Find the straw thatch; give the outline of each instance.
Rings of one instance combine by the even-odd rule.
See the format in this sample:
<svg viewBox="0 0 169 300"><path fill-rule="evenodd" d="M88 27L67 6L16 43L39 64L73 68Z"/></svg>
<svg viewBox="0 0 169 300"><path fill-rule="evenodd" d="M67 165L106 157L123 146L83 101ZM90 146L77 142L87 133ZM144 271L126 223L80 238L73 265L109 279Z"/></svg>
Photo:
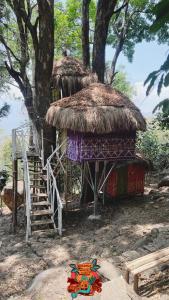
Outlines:
<svg viewBox="0 0 169 300"><path fill-rule="evenodd" d="M69 56L65 56L59 60L54 62L52 78L52 82L51 83L52 89L56 89L58 91L62 91L62 95L58 96L58 98L62 96L65 97L69 96L75 93L85 87L89 85L90 83L97 82L97 76L90 71L85 69L81 61L79 61L79 60Z"/></svg>
<svg viewBox="0 0 169 300"><path fill-rule="evenodd" d="M124 95L120 92L116 90L111 88L110 86L99 83L95 83L93 84L70 97L64 98L51 104L46 116L46 120L50 125L54 126L59 129L70 129L74 131L85 132L105 133L114 132L118 132L142 130L144 131L146 128L146 123L139 109Z"/></svg>

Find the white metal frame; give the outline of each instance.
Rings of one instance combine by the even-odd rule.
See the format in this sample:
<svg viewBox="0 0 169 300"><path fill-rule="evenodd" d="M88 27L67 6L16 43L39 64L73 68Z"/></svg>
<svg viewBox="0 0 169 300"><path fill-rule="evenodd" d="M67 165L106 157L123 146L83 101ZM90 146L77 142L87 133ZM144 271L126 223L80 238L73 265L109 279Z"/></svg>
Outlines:
<svg viewBox="0 0 169 300"><path fill-rule="evenodd" d="M57 184L56 178L53 171L51 163L52 159L56 156L57 162L56 166L60 166L61 167L63 172L65 173L66 172L62 163L62 159L65 154L65 152L62 153L60 157L59 155L59 151L62 146L66 143L66 140L64 140L64 142L56 148L47 160L46 167L45 165L44 169L47 170L47 192L49 200L50 204L51 202L51 207L53 215L53 222L56 214L57 212L58 216L58 232L61 237L62 233L62 214L63 206L59 191ZM57 207L55 210L55 199L57 203Z"/></svg>
<svg viewBox="0 0 169 300"><path fill-rule="evenodd" d="M31 192L30 185L30 179L28 162L27 153L29 146L30 126L29 124L25 124L24 126L12 130L12 153L13 159L21 158L23 162L23 170L25 194L26 216L26 240L27 242L30 235L31 237L31 218L30 218L32 206Z"/></svg>

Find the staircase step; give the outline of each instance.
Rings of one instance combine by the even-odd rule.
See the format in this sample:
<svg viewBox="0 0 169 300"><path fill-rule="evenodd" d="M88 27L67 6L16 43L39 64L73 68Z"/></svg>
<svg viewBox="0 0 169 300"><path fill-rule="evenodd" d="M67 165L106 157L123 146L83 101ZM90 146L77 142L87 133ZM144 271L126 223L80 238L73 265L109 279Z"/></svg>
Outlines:
<svg viewBox="0 0 169 300"><path fill-rule="evenodd" d="M31 188L44 189L46 189L46 187L44 186L30 185Z"/></svg>
<svg viewBox="0 0 169 300"><path fill-rule="evenodd" d="M37 226L44 225L48 225L53 224L52 220L50 219L46 220L39 220L33 221L31 222L31 226Z"/></svg>
<svg viewBox="0 0 169 300"><path fill-rule="evenodd" d="M46 181L47 181L47 175L40 175L41 179L41 180Z"/></svg>
<svg viewBox="0 0 169 300"><path fill-rule="evenodd" d="M43 175L42 171L34 171L36 172L28 170L31 172L30 175L36 175L40 176Z"/></svg>
<svg viewBox="0 0 169 300"><path fill-rule="evenodd" d="M33 231L33 235L39 237L54 237L56 234L56 230L54 229L45 228L47 229L41 230L41 229Z"/></svg>
<svg viewBox="0 0 169 300"><path fill-rule="evenodd" d="M39 198L37 197L41 198L43 197L46 198L49 196L45 193L37 193L35 194L31 194L32 198Z"/></svg>
<svg viewBox="0 0 169 300"><path fill-rule="evenodd" d="M45 201L41 201L37 202L33 202L32 205L32 206L36 207L37 206L50 206L51 204L49 202Z"/></svg>
<svg viewBox="0 0 169 300"><path fill-rule="evenodd" d="M29 179L34 182L37 181L39 182L42 181L44 180L42 178L31 178Z"/></svg>
<svg viewBox="0 0 169 300"><path fill-rule="evenodd" d="M31 215L34 216L41 216L48 215L52 215L52 211L48 209L49 210L36 210L31 212Z"/></svg>
<svg viewBox="0 0 169 300"><path fill-rule="evenodd" d="M37 170L31 169L29 167L29 172L31 172L31 174L36 174L37 175L42 173L42 169L35 169Z"/></svg>

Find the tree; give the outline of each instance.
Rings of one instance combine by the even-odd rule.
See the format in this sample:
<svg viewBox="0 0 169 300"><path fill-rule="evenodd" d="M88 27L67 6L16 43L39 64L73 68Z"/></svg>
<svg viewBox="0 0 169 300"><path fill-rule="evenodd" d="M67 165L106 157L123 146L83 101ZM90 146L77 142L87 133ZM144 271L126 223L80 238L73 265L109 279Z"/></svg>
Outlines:
<svg viewBox="0 0 169 300"><path fill-rule="evenodd" d="M92 69L94 73L95 71L97 75L100 82L104 82L105 62L105 50L108 32L109 24L112 16L115 12L115 8L118 2L118 0L113 0L115 1L109 0L106 1L102 0L98 0L97 7L94 36L93 53Z"/></svg>
<svg viewBox="0 0 169 300"><path fill-rule="evenodd" d="M29 116L35 127L40 139L40 134L42 127L44 131L45 144L46 152L49 152L49 140L53 140L52 130L45 125L45 115L50 103L51 98L50 81L52 72L54 51L54 0L34 1L29 0L25 1L19 0L4 0L3 13L3 17L1 18L0 37L1 46L5 52L5 67L11 77L19 87L24 99ZM30 75L30 68L31 62L33 71Z"/></svg>
<svg viewBox="0 0 169 300"><path fill-rule="evenodd" d="M134 52L134 48L137 43L141 43L144 40L149 41L155 39L155 35L150 34L149 30L149 23L152 16L151 14L152 4L155 1L148 0L140 1L136 0L132 0L127 2L125 6L120 10L118 14L113 15L110 22L108 38L107 39L107 44L111 45L115 50L113 57L111 66L112 74L110 79L110 83L112 83L115 75L116 75L116 67L117 61L121 52L127 57L131 63L133 58Z"/></svg>
<svg viewBox="0 0 169 300"><path fill-rule="evenodd" d="M55 3L54 10L54 18L55 40L55 57L58 57L62 55L62 52L65 48L69 50L72 55L77 57L81 57L82 50L81 39L81 1L75 0L67 0L64 4L63 1L59 1Z"/></svg>
<svg viewBox="0 0 169 300"><path fill-rule="evenodd" d="M113 88L117 88L116 89L124 94L130 98L132 97L134 91L133 88L130 83L127 79L127 75L125 71L120 69L121 70L117 70L117 73L114 79L112 84Z"/></svg>
<svg viewBox="0 0 169 300"><path fill-rule="evenodd" d="M169 85L169 55L168 55L165 61L158 70L154 71L150 73L146 80L144 84L148 84L146 94L149 95L153 86L157 83L157 94L160 95L161 93L162 87L168 87ZM150 28L150 31L154 33L159 32L164 29L165 33L169 35L169 0L162 0L154 7L153 12L156 17L156 19ZM169 99L164 99L154 108L153 113L158 112L156 111L160 110L162 111L158 113L157 118L161 127L164 129L165 128L169 129ZM169 43L169 39L168 37L168 41Z"/></svg>
<svg viewBox="0 0 169 300"><path fill-rule="evenodd" d="M90 67L90 52L89 35L89 9L90 1L92 0L83 0L82 3L82 46L83 56L83 63L85 67Z"/></svg>

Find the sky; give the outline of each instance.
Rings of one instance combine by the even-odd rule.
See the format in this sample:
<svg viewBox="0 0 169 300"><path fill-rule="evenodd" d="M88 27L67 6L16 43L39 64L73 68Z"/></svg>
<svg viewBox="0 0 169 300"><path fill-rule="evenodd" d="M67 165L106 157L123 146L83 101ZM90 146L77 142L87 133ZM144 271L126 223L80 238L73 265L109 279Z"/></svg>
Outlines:
<svg viewBox="0 0 169 300"><path fill-rule="evenodd" d="M143 42L140 44L136 45L135 50L134 58L132 63L129 63L126 58L122 54L120 57L118 63L119 66L124 66L127 76L128 80L130 81L134 88L135 93L132 99L146 117L152 115L152 111L153 109L159 101L169 96L169 88L163 89L160 97L157 96L155 87L148 98L145 93L146 89L143 85L144 82L149 73L159 68L164 61L168 53L169 49L167 45L159 45L155 42ZM8 117L0 120L0 128L4 131L2 131L0 140L7 135L11 135L12 128L16 128L23 124L27 118L26 110L24 106L23 101L14 99L21 96L18 88L11 87L10 91L4 94L0 94L0 106L4 102L8 102L11 106L10 113ZM111 47L107 47L106 52L106 60L111 61L113 54L113 50Z"/></svg>

